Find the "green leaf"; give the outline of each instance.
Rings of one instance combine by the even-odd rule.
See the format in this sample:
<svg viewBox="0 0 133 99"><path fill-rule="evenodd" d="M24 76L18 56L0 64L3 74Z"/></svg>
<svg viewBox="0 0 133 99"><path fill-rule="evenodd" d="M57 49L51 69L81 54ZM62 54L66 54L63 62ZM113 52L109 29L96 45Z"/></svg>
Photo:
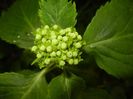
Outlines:
<svg viewBox="0 0 133 99"><path fill-rule="evenodd" d="M41 21L43 25L47 25L51 26L56 24L62 27L63 28L74 26L76 23L76 19L75 19L77 15L76 10L75 4L73 4L70 2L67 1L69 0L46 0L48 1L44 0L41 0L40 3L40 7L39 14Z"/></svg>
<svg viewBox="0 0 133 99"><path fill-rule="evenodd" d="M0 99L46 99L47 91L47 83L45 79L44 75L46 72L46 70L45 69L40 72L40 73L29 75L26 74L26 75L21 74L17 73L8 73L0 74Z"/></svg>
<svg viewBox="0 0 133 99"><path fill-rule="evenodd" d="M2 13L2 16L0 18L0 38L12 44L15 44L19 46L20 47L24 48L28 48L32 46L33 44L33 37L31 33L31 31L35 29L38 24L39 26L38 16L38 12L37 14L39 7L38 0L18 0L10 7L12 8L9 8L7 12Z"/></svg>
<svg viewBox="0 0 133 99"><path fill-rule="evenodd" d="M133 23L133 1L131 0L112 0L111 2L106 4L105 6L100 8L97 12L95 17L94 17L92 21L89 25L84 35L84 40L88 41L87 42L87 46L85 48L86 51L93 54L100 68L104 69L108 73L117 77L124 77L131 76L133 73L133 42L133 27L132 29Z"/></svg>
<svg viewBox="0 0 133 99"><path fill-rule="evenodd" d="M50 83L48 87L48 99L75 99L71 97L75 97L75 95L77 95L79 91L84 88L84 81L80 78L73 74L69 76L71 77L65 77L67 76L63 74L53 79Z"/></svg>

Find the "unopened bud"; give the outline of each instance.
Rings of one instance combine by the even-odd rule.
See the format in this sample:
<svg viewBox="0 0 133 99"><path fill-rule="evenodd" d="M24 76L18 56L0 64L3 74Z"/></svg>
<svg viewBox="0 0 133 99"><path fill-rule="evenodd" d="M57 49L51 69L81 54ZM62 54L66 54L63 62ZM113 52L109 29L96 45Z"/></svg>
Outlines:
<svg viewBox="0 0 133 99"><path fill-rule="evenodd" d="M50 46L49 46L46 48L47 52L51 52L52 51L52 47Z"/></svg>

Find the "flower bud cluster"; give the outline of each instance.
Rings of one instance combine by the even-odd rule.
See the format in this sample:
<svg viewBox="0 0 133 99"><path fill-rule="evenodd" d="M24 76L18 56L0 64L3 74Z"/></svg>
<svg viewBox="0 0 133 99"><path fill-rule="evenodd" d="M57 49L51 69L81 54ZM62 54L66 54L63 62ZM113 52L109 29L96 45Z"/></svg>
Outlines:
<svg viewBox="0 0 133 99"><path fill-rule="evenodd" d="M36 59L34 62L34 63L38 63L40 68L41 68L45 67L49 65L53 62L56 63L54 64L60 68L64 68L62 67L66 65L67 64L72 65L76 65L82 60L81 56L82 52L80 52L80 50L84 44L83 40L82 42L82 37L77 33L75 29L70 27L65 29L60 28L58 25L53 25L55 26L49 27L48 25L42 26L44 27L39 28L34 32L33 33L35 37L34 45L31 50L31 51L35 53L37 58Z"/></svg>

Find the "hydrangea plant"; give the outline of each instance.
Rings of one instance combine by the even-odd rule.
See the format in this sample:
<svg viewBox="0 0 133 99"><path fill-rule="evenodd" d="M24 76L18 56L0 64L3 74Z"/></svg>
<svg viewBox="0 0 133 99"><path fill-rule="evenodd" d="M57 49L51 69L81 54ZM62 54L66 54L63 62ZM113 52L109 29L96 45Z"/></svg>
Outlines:
<svg viewBox="0 0 133 99"><path fill-rule="evenodd" d="M35 32L32 33L36 36L35 37L34 45L31 50L35 53L37 58L36 59L33 63L38 63L40 68L46 67L52 63L56 64L54 65L56 66L63 69L63 66L68 65L77 65L81 60L82 62L81 54L82 54L81 50L83 46L84 44L85 46L85 42L82 41L82 36L77 33L75 28L70 27L63 29L57 25L52 25L54 26L50 27L47 25L46 25L39 28L37 28Z"/></svg>
<svg viewBox="0 0 133 99"><path fill-rule="evenodd" d="M133 85L131 81L131 88L129 83L126 79L123 83L123 81L113 77L121 78L132 77L133 75L133 7L133 0L110 0L96 12L95 16L86 27L79 19L77 23L77 18L81 17L82 12L84 12L83 18L88 19L87 12L91 16L92 14L88 11L93 11L93 7L91 10L85 8L90 5L92 0L15 0L16 2L5 12L1 14L0 21L0 38L5 41L15 45L23 50L23 54L19 60L20 61L14 61L14 54L16 50L10 56L7 54L4 56L0 54L0 70L1 70L1 64L7 58L8 65L16 72L10 72L0 73L0 99L126 99L127 97L132 98L133 96L124 96L129 95L129 93ZM71 1L82 1L89 2L81 9L83 10L78 10L79 16L77 17L76 7L74 2ZM38 65L31 69L31 64ZM22 72L23 68L29 69ZM37 55L35 61L33 55ZM28 63L22 65L23 61ZM0 52L2 48L0 43ZM84 50L84 55L81 54ZM5 65L2 68L7 68ZM14 68L17 67L18 71ZM79 33L83 35L82 37ZM95 68L98 66L100 68ZM80 30L84 32L78 31ZM9 60L11 56L11 60ZM115 77L109 76L111 75ZM52 68L57 67L59 68ZM105 72L101 71L104 70Z"/></svg>

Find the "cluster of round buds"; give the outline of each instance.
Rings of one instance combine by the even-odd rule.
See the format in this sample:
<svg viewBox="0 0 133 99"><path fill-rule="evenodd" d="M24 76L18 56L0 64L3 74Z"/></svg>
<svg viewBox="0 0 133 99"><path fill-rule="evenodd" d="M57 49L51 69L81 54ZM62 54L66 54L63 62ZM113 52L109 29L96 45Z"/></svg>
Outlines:
<svg viewBox="0 0 133 99"><path fill-rule="evenodd" d="M82 37L77 33L75 29L70 27L65 29L60 28L58 25L53 25L55 26L49 27L48 25L42 26L44 27L39 28L34 32L33 33L35 37L34 45L31 50L35 53L37 58L36 59L33 63L38 63L40 68L46 67L47 66L51 64L51 63L55 63L56 66L60 68L63 68L64 65L76 65L82 60L81 56L82 52L80 52L80 50L84 44L83 40L82 42Z"/></svg>

